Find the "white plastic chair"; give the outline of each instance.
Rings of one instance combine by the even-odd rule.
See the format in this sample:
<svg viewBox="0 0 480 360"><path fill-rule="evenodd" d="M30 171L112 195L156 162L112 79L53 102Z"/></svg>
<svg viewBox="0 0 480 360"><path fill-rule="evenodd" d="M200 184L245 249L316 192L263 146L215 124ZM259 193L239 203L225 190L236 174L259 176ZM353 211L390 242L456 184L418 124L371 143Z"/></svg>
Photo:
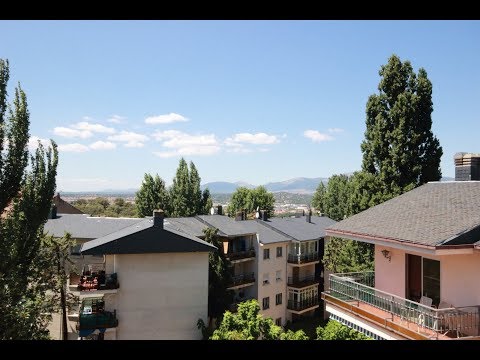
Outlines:
<svg viewBox="0 0 480 360"><path fill-rule="evenodd" d="M432 305L433 299L431 298L426 296L422 296L419 302L420 304L431 307Z"/></svg>

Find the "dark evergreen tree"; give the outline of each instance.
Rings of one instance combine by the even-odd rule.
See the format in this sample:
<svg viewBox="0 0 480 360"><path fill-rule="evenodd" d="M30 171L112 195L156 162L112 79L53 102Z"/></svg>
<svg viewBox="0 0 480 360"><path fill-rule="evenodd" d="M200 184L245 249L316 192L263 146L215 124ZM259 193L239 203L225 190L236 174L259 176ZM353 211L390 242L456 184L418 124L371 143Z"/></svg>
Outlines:
<svg viewBox="0 0 480 360"><path fill-rule="evenodd" d="M158 209L164 210L166 216L169 216L170 205L169 202L169 194L165 186L165 182L156 173L155 177L146 173L140 189L136 194L135 203L137 210L138 216L143 217L148 216L152 216L153 210Z"/></svg>

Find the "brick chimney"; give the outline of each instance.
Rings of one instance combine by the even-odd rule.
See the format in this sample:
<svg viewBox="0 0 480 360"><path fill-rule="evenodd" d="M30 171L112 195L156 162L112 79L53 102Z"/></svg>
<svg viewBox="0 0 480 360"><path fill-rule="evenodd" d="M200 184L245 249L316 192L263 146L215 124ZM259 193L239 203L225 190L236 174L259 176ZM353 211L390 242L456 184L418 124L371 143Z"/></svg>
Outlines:
<svg viewBox="0 0 480 360"><path fill-rule="evenodd" d="M158 227L163 229L164 225L164 211L162 210L154 210L153 213L153 225L154 227Z"/></svg>
<svg viewBox="0 0 480 360"><path fill-rule="evenodd" d="M468 153L460 152L462 153L456 153L454 157L455 169L455 181L461 181L480 180L480 154Z"/></svg>

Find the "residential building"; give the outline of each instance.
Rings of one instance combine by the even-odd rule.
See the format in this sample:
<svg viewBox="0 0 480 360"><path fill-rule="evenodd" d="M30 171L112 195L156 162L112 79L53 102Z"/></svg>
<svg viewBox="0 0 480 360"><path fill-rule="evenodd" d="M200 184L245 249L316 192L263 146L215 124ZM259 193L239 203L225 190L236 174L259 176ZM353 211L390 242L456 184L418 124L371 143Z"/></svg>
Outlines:
<svg viewBox="0 0 480 360"><path fill-rule="evenodd" d="M60 193L57 193L53 198L53 204L55 205L57 214L58 213L67 214L84 214L83 212L60 197Z"/></svg>
<svg viewBox="0 0 480 360"><path fill-rule="evenodd" d="M79 309L69 315L68 330L70 339L84 338L125 339L201 339L202 335L195 325L200 318L207 322L208 308L208 254L216 248L194 236L164 226L163 212L156 211L153 218L131 219L90 217L86 215L68 215L60 214L54 219L48 220L45 230L55 236L62 236L66 230L79 241L80 249L73 249L81 254L73 257L82 276L71 275L69 282L69 290L80 298ZM55 316L51 329L53 337L62 332L54 324L58 324L59 316Z"/></svg>
<svg viewBox="0 0 480 360"><path fill-rule="evenodd" d="M390 200L337 223L326 230L327 237L339 237L373 244L375 249L375 271L370 273L331 274L326 285L327 290L322 294L330 317L377 339L480 339L479 325L480 321L480 285L476 277L480 270L480 154L459 153L455 156L456 174L455 181L443 182L430 182Z"/></svg>

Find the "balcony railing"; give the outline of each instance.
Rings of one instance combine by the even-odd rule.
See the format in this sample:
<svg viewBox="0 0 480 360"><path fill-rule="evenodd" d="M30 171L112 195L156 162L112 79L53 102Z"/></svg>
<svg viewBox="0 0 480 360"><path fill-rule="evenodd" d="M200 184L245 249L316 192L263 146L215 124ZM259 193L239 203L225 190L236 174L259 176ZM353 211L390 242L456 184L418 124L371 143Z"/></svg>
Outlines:
<svg viewBox="0 0 480 360"><path fill-rule="evenodd" d="M233 252L231 253L227 253L226 256L230 261L234 261L249 258L255 258L256 254L254 249L249 249L251 250Z"/></svg>
<svg viewBox="0 0 480 360"><path fill-rule="evenodd" d="M354 303L364 311L378 317L380 313L384 313L383 318L390 321L408 325L413 323L415 331L419 332L425 329L431 330L428 337L439 338L440 334L444 337L458 337L479 336L480 306L475 306L437 309L374 288L374 272L354 273L332 274L329 279L330 291L326 294L350 304ZM381 310L376 312L374 308Z"/></svg>
<svg viewBox="0 0 480 360"><path fill-rule="evenodd" d="M295 311L302 311L316 306L319 305L319 301L318 296L314 296L316 297L313 297L298 301L288 300L287 307L287 309Z"/></svg>
<svg viewBox="0 0 480 360"><path fill-rule="evenodd" d="M78 330L82 330L102 328L110 328L118 326L118 320L116 316L116 311L112 312L106 311L96 313L88 314L80 314L79 319Z"/></svg>
<svg viewBox="0 0 480 360"><path fill-rule="evenodd" d="M301 277L297 276L289 277L288 278L287 286L294 287L299 288L308 286L316 284L318 284L320 280L320 277L313 274L311 275Z"/></svg>
<svg viewBox="0 0 480 360"><path fill-rule="evenodd" d="M229 287L233 287L241 285L255 282L255 277L253 272L249 273L247 273L239 275L233 276L231 281Z"/></svg>
<svg viewBox="0 0 480 360"><path fill-rule="evenodd" d="M117 276L117 273L110 274L106 274L102 273L90 274L83 274L78 281L77 290L83 291L104 290L110 290L119 288L119 284Z"/></svg>
<svg viewBox="0 0 480 360"><path fill-rule="evenodd" d="M288 254L288 263L299 264L303 264L311 262L314 262L319 260L319 256L318 252L313 252L315 253L307 253L299 255L295 254Z"/></svg>

